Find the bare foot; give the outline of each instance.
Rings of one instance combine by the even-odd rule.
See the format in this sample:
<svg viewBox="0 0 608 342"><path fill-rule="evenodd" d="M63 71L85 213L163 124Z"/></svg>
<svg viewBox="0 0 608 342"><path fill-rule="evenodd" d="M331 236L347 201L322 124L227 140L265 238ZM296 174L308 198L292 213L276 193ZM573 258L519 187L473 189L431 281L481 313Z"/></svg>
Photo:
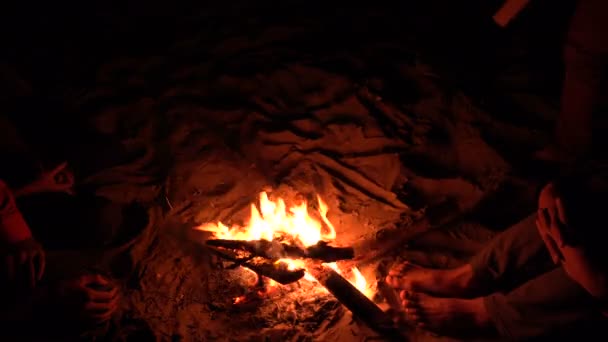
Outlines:
<svg viewBox="0 0 608 342"><path fill-rule="evenodd" d="M440 298L433 297L425 294L402 291L400 295L405 309L406 319L414 323L421 328L440 334L448 336L458 336L481 337L491 331L492 324L482 298L470 299Z"/></svg>
<svg viewBox="0 0 608 342"><path fill-rule="evenodd" d="M430 269L424 268L408 262L406 262L391 269L386 279L387 283L395 288L406 291L427 293L438 296L449 297L464 297L471 296L477 287L473 280L473 271L471 265L467 264L457 268L448 270Z"/></svg>

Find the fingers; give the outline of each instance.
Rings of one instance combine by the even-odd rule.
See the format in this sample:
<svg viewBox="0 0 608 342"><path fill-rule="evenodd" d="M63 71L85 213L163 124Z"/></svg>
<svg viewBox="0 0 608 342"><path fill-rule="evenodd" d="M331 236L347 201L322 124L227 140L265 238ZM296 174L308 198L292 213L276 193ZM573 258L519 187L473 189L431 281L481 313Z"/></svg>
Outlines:
<svg viewBox="0 0 608 342"><path fill-rule="evenodd" d="M19 253L19 264L20 266L25 264L28 259L28 253L25 251L23 251Z"/></svg>
<svg viewBox="0 0 608 342"><path fill-rule="evenodd" d="M110 283L106 278L99 274L94 274L91 282L102 286L106 286L110 284Z"/></svg>
<svg viewBox="0 0 608 342"><path fill-rule="evenodd" d="M545 228L549 231L553 240L563 247L563 241L561 237L561 233L559 225L560 220L558 216L556 207L552 207L544 210L544 215L546 222Z"/></svg>
<svg viewBox="0 0 608 342"><path fill-rule="evenodd" d="M106 312L97 314L93 314L89 315L90 319L96 322L104 322L110 319L112 316L114 312L112 311L108 311Z"/></svg>
<svg viewBox="0 0 608 342"><path fill-rule="evenodd" d="M105 286L109 285L110 283L107 279L99 274L85 274L87 275L83 275L80 279L82 283L83 286L88 286L92 285Z"/></svg>
<svg viewBox="0 0 608 342"><path fill-rule="evenodd" d="M25 270L28 274L27 278L29 282L29 285L31 288L35 287L35 271L32 270L32 259L30 258L30 254L26 251L21 251L18 255L18 267L20 271L20 273L24 271L24 267L27 270Z"/></svg>
<svg viewBox="0 0 608 342"><path fill-rule="evenodd" d="M97 312L102 312L110 310L115 310L118 304L118 301L119 297L116 293L113 298L108 302L100 302L90 301L85 305L85 309L86 311Z"/></svg>
<svg viewBox="0 0 608 342"><path fill-rule="evenodd" d="M540 228L545 234L549 233L550 217L548 213L548 209L544 208L539 210L537 215L537 219L540 224Z"/></svg>
<svg viewBox="0 0 608 342"><path fill-rule="evenodd" d="M33 288L36 286L37 274L36 270L34 257L30 258L29 258L28 262L29 268L29 275L30 287Z"/></svg>
<svg viewBox="0 0 608 342"><path fill-rule="evenodd" d="M84 310L87 316L92 320L99 322L109 320L118 307L119 297L117 289L115 287L110 291L98 291L92 290L88 291L89 301L85 305Z"/></svg>
<svg viewBox="0 0 608 342"><path fill-rule="evenodd" d="M46 256L44 252L43 251L38 254L38 268L37 279L39 282L42 278L43 277L46 265Z"/></svg>
<svg viewBox="0 0 608 342"><path fill-rule="evenodd" d="M111 302L117 294L119 290L115 287L113 288L109 291L100 291L91 289L87 287L85 290L87 297L90 301L97 302Z"/></svg>
<svg viewBox="0 0 608 342"><path fill-rule="evenodd" d="M63 188L66 193L70 194L74 194L74 192L72 188L74 185L74 177L72 173L70 172L66 172L62 173L63 178L62 180L58 182L58 185Z"/></svg>
<svg viewBox="0 0 608 342"><path fill-rule="evenodd" d="M63 162L60 164L51 171L51 175L54 176L60 173L65 169L67 168L67 162Z"/></svg>
<svg viewBox="0 0 608 342"><path fill-rule="evenodd" d="M6 256L6 263L8 280L11 281L15 279L15 258L13 255L10 255Z"/></svg>
<svg viewBox="0 0 608 342"><path fill-rule="evenodd" d="M543 226L540 218L536 220L536 225L540 235L543 240L552 260L555 264L559 264L561 260L561 254L558 249L557 245Z"/></svg>
<svg viewBox="0 0 608 342"><path fill-rule="evenodd" d="M568 221L566 213L562 199L558 197L555 201L556 205L557 213L559 220L562 224L567 225L568 223Z"/></svg>
<svg viewBox="0 0 608 342"><path fill-rule="evenodd" d="M86 304L84 311L84 315L90 320L97 322L101 322L109 320L113 315L116 311L117 307L117 303L113 303L112 305L98 305L100 304L93 305Z"/></svg>
<svg viewBox="0 0 608 342"><path fill-rule="evenodd" d="M561 248L565 247L566 241L564 238L564 234L566 234L565 230L567 229L568 220L566 215L566 211L563 204L561 198L557 198L555 202L556 202L556 208L557 216L558 220L556 220L555 225L555 237L556 241Z"/></svg>
<svg viewBox="0 0 608 342"><path fill-rule="evenodd" d="M541 220L542 228L545 232L545 233L550 235L554 243L561 247L565 247L565 241L563 238L563 233L562 229L564 228L560 217L559 216L559 209L557 206L557 200L555 207L541 209L539 215Z"/></svg>

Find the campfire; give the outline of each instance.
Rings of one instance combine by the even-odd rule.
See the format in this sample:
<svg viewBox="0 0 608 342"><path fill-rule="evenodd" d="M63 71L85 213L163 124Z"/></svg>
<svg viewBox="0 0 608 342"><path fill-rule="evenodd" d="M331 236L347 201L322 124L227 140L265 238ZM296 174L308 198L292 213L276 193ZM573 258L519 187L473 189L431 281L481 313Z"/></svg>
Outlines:
<svg viewBox="0 0 608 342"><path fill-rule="evenodd" d="M317 195L316 210L311 209L306 201L288 207L282 197L272 201L266 192L260 192L258 206L251 204L251 213L248 224L241 226L227 226L221 222L215 224L209 223L196 228L213 234L213 239L206 242L215 253L239 266L254 272L257 277L256 284L267 291L277 286L284 285L302 280L319 283L312 274L310 267L326 266L341 275L347 274L349 282L358 290L368 298L372 298L374 291L370 284L356 267L345 270L338 266L337 261L351 259L355 256L352 248L331 246L330 243L336 240L336 229L327 217L328 205ZM235 298L235 303L243 302L244 297Z"/></svg>
<svg viewBox="0 0 608 342"><path fill-rule="evenodd" d="M337 239L336 229L327 217L328 205L317 195L316 206L309 206L305 200L288 207L283 199L271 200L266 192L261 192L258 204L251 204L251 213L248 223L243 226L235 225L230 227L220 222L205 224L196 228L211 233L213 237L205 243L219 257L232 263L232 267L243 269L243 278L255 274L254 290L243 296L235 297L232 304L237 305L248 302L251 296L263 297L267 293L279 287L302 281L307 282L316 289L323 289L331 294L357 317L370 327L386 337L401 340L403 336L393 328L391 319L371 300L375 292L374 286L368 281L356 267L341 267L338 262L354 258L354 250L350 247L340 247L332 245Z"/></svg>

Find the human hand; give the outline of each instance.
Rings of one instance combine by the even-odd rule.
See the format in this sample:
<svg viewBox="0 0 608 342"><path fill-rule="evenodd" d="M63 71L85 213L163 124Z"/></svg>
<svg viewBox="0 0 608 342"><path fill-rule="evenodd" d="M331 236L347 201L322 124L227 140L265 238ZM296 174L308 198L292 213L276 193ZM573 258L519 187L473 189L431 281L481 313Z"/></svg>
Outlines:
<svg viewBox="0 0 608 342"><path fill-rule="evenodd" d="M548 207L539 209L536 218L536 227L548 250L554 263L558 264L565 260L561 250L565 245L563 237L563 229L566 220L564 214L563 209L558 209L558 202L560 208L563 208L560 201L555 201L555 205Z"/></svg>
<svg viewBox="0 0 608 342"><path fill-rule="evenodd" d="M542 190L539 197L538 209L537 213L536 224L538 231L548 250L554 263L559 263L563 261L564 257L561 250L565 245L564 235L568 228L567 226L568 222L563 202L553 183L548 183Z"/></svg>
<svg viewBox="0 0 608 342"><path fill-rule="evenodd" d="M37 282L41 280L45 269L45 253L42 247L37 241L32 238L29 238L10 245L8 253L5 257L5 262L7 270L7 274L9 281L14 281L17 274L27 274L30 287L34 288Z"/></svg>
<svg viewBox="0 0 608 342"><path fill-rule="evenodd" d="M540 209L538 215L536 223L539 232L555 264L560 264L568 276L588 291L593 296L599 298L606 298L608 295L608 289L605 284L604 275L605 274L601 268L598 269L597 264L591 260L584 246L578 243L572 243L573 237L568 235L573 235L566 223L568 222L561 199L555 198L555 205Z"/></svg>
<svg viewBox="0 0 608 342"><path fill-rule="evenodd" d="M60 287L60 295L65 301L63 302L74 309L72 313L89 322L94 323L102 323L110 319L118 307L119 292L117 287L106 278L98 274L87 274L63 282Z"/></svg>
<svg viewBox="0 0 608 342"><path fill-rule="evenodd" d="M50 192L64 192L69 194L73 194L74 177L72 172L69 170L67 162L64 162L59 165L50 171L43 172L39 179L35 182L37 186L41 191Z"/></svg>

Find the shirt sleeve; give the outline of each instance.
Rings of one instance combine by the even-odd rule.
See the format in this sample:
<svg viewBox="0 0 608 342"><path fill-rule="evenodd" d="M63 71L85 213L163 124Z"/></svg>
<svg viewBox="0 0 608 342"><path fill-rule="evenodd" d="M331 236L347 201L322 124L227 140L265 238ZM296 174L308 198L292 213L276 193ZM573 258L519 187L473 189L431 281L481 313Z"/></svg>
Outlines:
<svg viewBox="0 0 608 342"><path fill-rule="evenodd" d="M0 240L7 243L16 243L31 238L32 235L30 230L16 204L15 199L9 187L0 179Z"/></svg>

